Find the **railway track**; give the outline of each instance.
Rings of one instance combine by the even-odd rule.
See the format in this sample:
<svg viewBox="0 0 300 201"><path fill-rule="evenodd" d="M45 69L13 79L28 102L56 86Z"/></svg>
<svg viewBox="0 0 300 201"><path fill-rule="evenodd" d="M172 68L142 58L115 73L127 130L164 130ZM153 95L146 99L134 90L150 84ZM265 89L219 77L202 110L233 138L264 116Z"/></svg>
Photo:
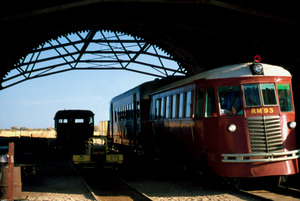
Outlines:
<svg viewBox="0 0 300 201"><path fill-rule="evenodd" d="M233 190L221 182L214 178L196 178L181 172L171 171L171 168L164 169L160 166L154 167L144 167L138 166L121 171L114 171L104 168L84 168L79 172L70 161L53 161L40 162L40 172L37 176L32 178L30 185L25 185L23 195L29 200L62 200L66 199L112 201L146 201L150 200L161 201L165 200L172 201L203 200L230 200L234 201L249 200L286 200L291 201L300 200L300 191L294 188L281 187L279 188L263 188L263 187L252 189Z"/></svg>
<svg viewBox="0 0 300 201"><path fill-rule="evenodd" d="M284 201L299 201L300 199L300 190L283 186L279 186L276 188L271 188L271 189L267 187L265 188L261 188L249 190L250 189L246 190L240 189L239 191L242 193L250 195L254 197L256 197L262 200Z"/></svg>
<svg viewBox="0 0 300 201"><path fill-rule="evenodd" d="M82 177L86 185L94 196L95 200L104 201L131 201L129 200L138 201L147 201L151 200L144 194L131 186L123 180L116 176L111 169L99 168L101 169L87 168L83 168L81 172Z"/></svg>
<svg viewBox="0 0 300 201"><path fill-rule="evenodd" d="M296 189L282 186L277 188L272 188L264 186L258 186L258 188L248 188L237 190L233 190L233 189L216 178L199 178L195 179L189 175L188 176L181 172L181 173L163 170L158 167L155 168L151 167L145 168L139 167L140 171L136 169L126 170L123 172L116 172L106 169L93 169L95 170L85 169L82 173L83 177L95 194L97 199L106 201L117 200L135 200L139 201L148 200L162 201L165 200L172 201L203 200L230 200L234 201L249 200L255 201L258 200L268 200L283 201L281 200L293 201L300 200L300 191Z"/></svg>

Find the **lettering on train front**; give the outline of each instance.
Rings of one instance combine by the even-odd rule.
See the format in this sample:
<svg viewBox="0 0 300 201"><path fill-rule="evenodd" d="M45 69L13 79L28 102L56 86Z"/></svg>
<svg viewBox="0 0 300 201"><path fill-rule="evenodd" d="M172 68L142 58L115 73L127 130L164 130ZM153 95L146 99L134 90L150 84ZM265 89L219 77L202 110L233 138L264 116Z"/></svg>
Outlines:
<svg viewBox="0 0 300 201"><path fill-rule="evenodd" d="M251 110L251 114L273 114L274 113L274 109L272 108L252 108Z"/></svg>

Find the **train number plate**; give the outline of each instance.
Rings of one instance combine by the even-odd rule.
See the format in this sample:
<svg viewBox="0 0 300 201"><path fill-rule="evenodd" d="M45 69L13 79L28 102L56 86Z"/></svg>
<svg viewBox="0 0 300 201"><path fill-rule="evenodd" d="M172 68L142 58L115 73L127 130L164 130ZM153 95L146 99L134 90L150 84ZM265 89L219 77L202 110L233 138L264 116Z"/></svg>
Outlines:
<svg viewBox="0 0 300 201"><path fill-rule="evenodd" d="M123 160L123 154L109 154L107 155L106 156L106 161L109 162L122 162Z"/></svg>
<svg viewBox="0 0 300 201"><path fill-rule="evenodd" d="M76 164L82 163L86 163L90 162L90 155L73 155L73 162Z"/></svg>

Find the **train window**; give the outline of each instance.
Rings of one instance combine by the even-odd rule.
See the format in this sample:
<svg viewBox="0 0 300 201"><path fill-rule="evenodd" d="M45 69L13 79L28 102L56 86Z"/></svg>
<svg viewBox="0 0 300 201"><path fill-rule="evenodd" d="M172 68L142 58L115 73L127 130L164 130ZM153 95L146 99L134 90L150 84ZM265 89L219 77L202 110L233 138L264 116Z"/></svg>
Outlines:
<svg viewBox="0 0 300 201"><path fill-rule="evenodd" d="M160 118L164 118L165 116L165 102L166 104L165 98L162 98L161 101L161 107L160 114Z"/></svg>
<svg viewBox="0 0 300 201"><path fill-rule="evenodd" d="M179 118L183 118L184 114L184 93L180 93L182 94L179 94L179 112L178 116Z"/></svg>
<svg viewBox="0 0 300 201"><path fill-rule="evenodd" d="M198 117L203 117L203 89L199 89L198 91L197 89L196 96L196 106L197 104L196 115Z"/></svg>
<svg viewBox="0 0 300 201"><path fill-rule="evenodd" d="M131 106L129 103L126 107L126 118L129 119L131 118Z"/></svg>
<svg viewBox="0 0 300 201"><path fill-rule="evenodd" d="M185 112L185 116L186 118L190 118L192 115L192 92L190 91L186 93L186 101Z"/></svg>
<svg viewBox="0 0 300 201"><path fill-rule="evenodd" d="M132 104L128 104L129 110L129 119L133 119L133 109Z"/></svg>
<svg viewBox="0 0 300 201"><path fill-rule="evenodd" d="M206 100L206 107L205 116L208 117L216 116L216 112L215 99L214 90L213 88L209 88L207 89Z"/></svg>
<svg viewBox="0 0 300 201"><path fill-rule="evenodd" d="M227 87L220 87L218 88L218 92L220 108L220 115L224 116L225 115L242 115L243 113L243 109L241 96L240 87L238 86L231 86Z"/></svg>
<svg viewBox="0 0 300 201"><path fill-rule="evenodd" d="M126 118L126 106L122 106L122 119L125 120Z"/></svg>
<svg viewBox="0 0 300 201"><path fill-rule="evenodd" d="M129 110L128 105L125 105L124 108L125 110L124 115L124 119L129 119L129 112L128 114Z"/></svg>
<svg viewBox="0 0 300 201"><path fill-rule="evenodd" d="M123 114L123 106L120 106L120 120L123 120L124 115Z"/></svg>
<svg viewBox="0 0 300 201"><path fill-rule="evenodd" d="M124 107L120 106L120 119L122 122L123 118L123 108Z"/></svg>
<svg viewBox="0 0 300 201"><path fill-rule="evenodd" d="M293 111L293 108L292 99L290 85L288 84L278 84L277 86L278 94L279 98L280 108L282 112L286 112Z"/></svg>
<svg viewBox="0 0 300 201"><path fill-rule="evenodd" d="M155 104L155 119L159 119L161 104L161 99L156 99Z"/></svg>
<svg viewBox="0 0 300 201"><path fill-rule="evenodd" d="M136 118L139 119L140 117L140 103L141 102L137 101L136 106Z"/></svg>
<svg viewBox="0 0 300 201"><path fill-rule="evenodd" d="M121 108L123 108L123 120L126 120L126 105L125 105Z"/></svg>
<svg viewBox="0 0 300 201"><path fill-rule="evenodd" d="M171 97L169 96L167 97L166 98L166 111L165 118L168 118L166 119L170 118L171 114L170 115L171 111L171 107L170 109L171 105Z"/></svg>
<svg viewBox="0 0 300 201"><path fill-rule="evenodd" d="M264 105L277 105L275 90L275 88L274 84L261 84L261 88L262 92Z"/></svg>
<svg viewBox="0 0 300 201"><path fill-rule="evenodd" d="M177 116L177 112L176 114L177 108L177 101L178 103L177 98L178 96L177 95L173 95L172 100L172 118L176 118Z"/></svg>
<svg viewBox="0 0 300 201"><path fill-rule="evenodd" d="M253 106L261 106L261 102L260 97L258 84L250 84L246 85L243 85L245 100L246 106L250 107Z"/></svg>
<svg viewBox="0 0 300 201"><path fill-rule="evenodd" d="M84 119L75 119L75 123L84 123Z"/></svg>
<svg viewBox="0 0 300 201"><path fill-rule="evenodd" d="M118 110L118 119L120 122L121 118L121 107L119 107Z"/></svg>
<svg viewBox="0 0 300 201"><path fill-rule="evenodd" d="M68 123L68 119L58 119L58 123Z"/></svg>
<svg viewBox="0 0 300 201"><path fill-rule="evenodd" d="M131 105L129 104L127 105L126 106L126 119L129 119L127 120L131 119Z"/></svg>
<svg viewBox="0 0 300 201"><path fill-rule="evenodd" d="M130 104L131 110L131 114L130 112L131 118L132 119L136 118L134 115L134 104L132 103Z"/></svg>
<svg viewBox="0 0 300 201"><path fill-rule="evenodd" d="M124 119L125 114L124 116L125 109L124 106L121 106L121 120L125 120Z"/></svg>

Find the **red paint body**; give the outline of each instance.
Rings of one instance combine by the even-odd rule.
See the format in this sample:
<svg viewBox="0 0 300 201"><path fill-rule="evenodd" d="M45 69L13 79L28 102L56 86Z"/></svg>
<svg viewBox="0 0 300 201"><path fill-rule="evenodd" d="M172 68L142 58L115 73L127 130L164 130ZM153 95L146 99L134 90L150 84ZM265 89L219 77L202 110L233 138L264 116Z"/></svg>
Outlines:
<svg viewBox="0 0 300 201"><path fill-rule="evenodd" d="M150 153L152 146L158 147L173 160L184 161L194 161L200 159L204 159L209 167L219 176L230 177L253 177L279 175L291 175L299 172L296 146L295 129L288 128L288 122L295 122L295 116L292 93L291 77L287 76L243 76L236 77L213 79L199 79L177 82L153 91L150 95L151 103L143 104L144 110L150 107L150 116L141 118L143 133L138 134L142 137L134 143L145 148L146 153ZM224 99L229 100L227 93L230 89L240 95L239 102L232 98L232 108L239 104L239 109L235 108L236 114L230 115L221 108L222 90L224 90ZM289 111L281 111L281 101L278 97L279 83L290 87L292 107ZM259 106L245 106L254 101L249 98L254 89L252 87L246 99L246 86L259 85L260 101L263 103ZM260 148L261 141L266 142L266 151L254 151ZM228 130L229 124L233 124L237 127L233 133ZM261 135L256 133L256 129L262 124L263 128ZM120 130L114 129L113 136L119 136ZM113 122L114 128L120 125L120 121ZM273 85L276 97L273 98L271 91ZM283 156L272 156L273 153L284 154ZM296 154L286 154L294 149ZM141 104L147 101L140 99ZM234 154L227 158L226 154ZM257 160L265 160L262 162L254 162ZM145 129L147 123L149 130ZM274 104L266 104L268 101ZM257 136L253 139L252 134ZM254 121L260 123L250 123ZM258 154L258 156L250 154Z"/></svg>

